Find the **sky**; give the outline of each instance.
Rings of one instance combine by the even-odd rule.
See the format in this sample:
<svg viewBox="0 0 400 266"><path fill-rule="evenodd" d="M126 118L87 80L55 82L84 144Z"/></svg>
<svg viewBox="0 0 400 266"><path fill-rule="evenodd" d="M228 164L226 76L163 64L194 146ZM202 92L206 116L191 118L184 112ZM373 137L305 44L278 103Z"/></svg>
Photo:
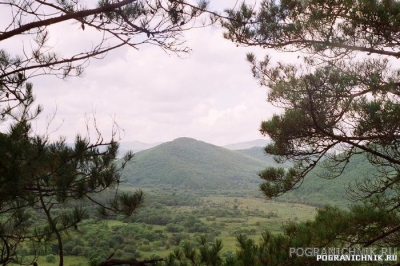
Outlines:
<svg viewBox="0 0 400 266"><path fill-rule="evenodd" d="M126 47L110 52L103 60L91 60L81 77L73 77L63 80L48 75L32 79L37 103L43 106L44 111L33 124L33 131L39 134L49 134L51 139L56 139L60 136L65 136L68 142L73 141L77 133L86 135L87 129L86 124L95 118L98 129L106 140L111 137L111 129L114 122L118 124L119 132L117 138L123 141L139 141L147 143L164 142L181 137L190 137L217 145L223 145L263 138L259 131L260 123L279 111L266 102L267 88L261 87L251 74L250 67L245 58L247 52L253 52L261 56L265 53L261 49L239 47L222 37L222 29L214 27L189 30L185 35L186 43L191 49L191 53L180 58L173 54L168 54L156 46L140 46L138 50ZM90 49L96 38L89 33L81 31L79 23L68 22L50 28L50 44L57 53L66 54L81 50ZM22 44L27 46L27 41L15 39L0 43L0 48L18 53ZM212 1L212 8L219 8L232 1ZM278 58L283 58L282 54L268 52ZM89 131L94 132L93 125Z"/></svg>

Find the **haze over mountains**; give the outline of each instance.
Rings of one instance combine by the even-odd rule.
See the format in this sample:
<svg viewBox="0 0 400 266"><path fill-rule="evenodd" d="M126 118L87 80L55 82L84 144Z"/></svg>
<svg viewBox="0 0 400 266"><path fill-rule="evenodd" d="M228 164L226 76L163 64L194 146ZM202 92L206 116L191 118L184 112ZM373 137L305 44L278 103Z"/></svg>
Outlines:
<svg viewBox="0 0 400 266"><path fill-rule="evenodd" d="M270 166L291 167L291 163L278 164L274 161L272 156L266 156L262 147L255 147L239 150L231 150L193 139L189 138L179 138L173 141L164 143L136 153L132 161L127 164L121 175L127 184L137 187L146 187L166 189L174 188L178 189L202 191L244 191L248 193L262 195L259 191L259 184L263 181L258 177L259 172ZM349 203L346 197L346 189L349 183L370 176L376 172L363 155L357 155L350 162L349 166L339 178L332 180L322 179L317 175L322 175L325 170L318 166L306 178L301 187L279 198L280 200L312 204L334 204L345 205ZM242 144L229 147L246 147L248 143ZM262 145L266 142L251 142Z"/></svg>
<svg viewBox="0 0 400 266"><path fill-rule="evenodd" d="M248 149L256 147L265 147L270 141L263 139L258 139L256 140L251 141L236 143L230 144L223 146L225 148L231 150L241 150Z"/></svg>
<svg viewBox="0 0 400 266"><path fill-rule="evenodd" d="M260 147L256 146L251 148L236 150L236 152L238 152L266 162L269 164L274 165L285 168L288 168L292 166L292 163L288 162L286 162L282 164L277 164L275 160L274 161L274 156L265 153L264 147Z"/></svg>
<svg viewBox="0 0 400 266"><path fill-rule="evenodd" d="M134 153L152 148L161 144L162 144L162 142L150 143L146 143L139 141L122 141L118 143L120 144L120 146L119 151L122 155L129 151L131 151ZM248 141L246 142L234 143L223 146L220 146L227 149L232 150L238 150L247 149L255 147L265 147L268 143L270 141L263 139L258 139L256 140Z"/></svg>
<svg viewBox="0 0 400 266"><path fill-rule="evenodd" d="M161 142L153 143L146 143L138 141L133 141L125 142L121 141L123 142L119 142L120 146L119 150L119 154L123 154L122 155L129 151L131 151L134 153L144 150L146 150L154 147L161 144Z"/></svg>

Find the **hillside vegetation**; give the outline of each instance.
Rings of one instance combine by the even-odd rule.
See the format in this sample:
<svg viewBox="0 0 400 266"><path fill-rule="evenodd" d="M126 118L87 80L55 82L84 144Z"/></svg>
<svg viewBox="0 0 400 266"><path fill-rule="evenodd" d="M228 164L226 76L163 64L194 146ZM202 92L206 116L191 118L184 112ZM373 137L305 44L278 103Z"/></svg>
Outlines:
<svg viewBox="0 0 400 266"><path fill-rule="evenodd" d="M134 158L123 171L122 176L130 184L137 186L166 186L195 189L248 189L257 190L260 180L257 174L269 164L255 158L200 141L188 138L180 138L170 142L165 143L151 149L137 153Z"/></svg>
<svg viewBox="0 0 400 266"><path fill-rule="evenodd" d="M357 154L352 157L344 171L339 177L332 179L323 178L329 174L327 169L323 168L319 165L308 174L300 187L287 193L279 198L281 200L317 205L324 205L328 204L335 205L344 206L352 204L348 190L349 186L354 186L357 182L361 182L366 178L370 178L379 173L376 168L370 164L365 156L361 154Z"/></svg>
<svg viewBox="0 0 400 266"><path fill-rule="evenodd" d="M277 164L271 156L266 155L261 147L255 147L243 150L230 150L200 141L188 138L180 138L173 141L162 144L150 149L137 153L133 159L122 172L122 177L130 185L141 187L163 188L178 189L191 189L202 192L211 190L228 191L243 191L252 195L259 194L259 185L262 181L257 174L266 167ZM319 166L310 173L300 187L278 198L278 200L317 205L331 204L345 206L350 203L346 191L349 184L355 184L356 179L360 181L377 173L376 169L371 165L363 155L356 155L350 161L347 167L340 177L333 179L325 179L320 177L325 175L327 170ZM290 163L279 164L280 167L290 167Z"/></svg>

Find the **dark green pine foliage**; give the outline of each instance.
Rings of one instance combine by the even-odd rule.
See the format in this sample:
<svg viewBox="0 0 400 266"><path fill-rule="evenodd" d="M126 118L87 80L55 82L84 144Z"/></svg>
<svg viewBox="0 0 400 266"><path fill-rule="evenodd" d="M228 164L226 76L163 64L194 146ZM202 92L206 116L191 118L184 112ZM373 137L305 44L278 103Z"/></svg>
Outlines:
<svg viewBox="0 0 400 266"><path fill-rule="evenodd" d="M221 23L226 30L224 37L240 45L254 46L286 52L297 52L290 63L278 62L268 55L261 62L252 54L247 55L254 76L262 86L268 87L268 101L283 110L261 124L260 132L273 140L265 149L267 153L277 156L279 161L293 163L293 168L287 169L271 167L260 173L260 177L265 181L260 187L268 198L276 197L301 186L306 176L317 166L323 166L326 171L319 171L321 178L334 179L341 175L351 163L351 157L362 155L377 169L360 177L348 190L350 198L360 205L352 208L359 215L353 219L352 231L341 231L336 228L327 228L325 235L315 227L310 227L323 238L329 239L328 233L341 232L350 236L357 233L358 237L341 237L341 242L320 242L321 245L381 245L398 246L400 224L398 220L400 201L400 70L395 66L400 54L399 16L400 1L361 0L357 1L339 0L326 1L318 0L305 1L291 0L278 1L264 0L256 7L244 3L237 8L226 11L228 18ZM320 219L314 222L324 224ZM383 210L380 214L375 210Z"/></svg>
<svg viewBox="0 0 400 266"><path fill-rule="evenodd" d="M229 260L222 260L221 253L223 246L221 239L216 239L213 243L209 243L206 236L200 236L195 243L190 242L190 240L184 241L181 248L177 248L165 258L163 262L160 262L156 265L163 266L185 266L194 265L221 266L236 265L236 259L234 258Z"/></svg>
<svg viewBox="0 0 400 266"><path fill-rule="evenodd" d="M32 84L23 82L16 87L15 101L10 101L10 95L5 95L6 90L4 86L0 86L0 114L3 119L1 123L0 140L0 238L1 243L0 264L5 265L11 262L19 262L18 248L21 242L35 246L38 251L51 241L56 240L59 246L60 264L63 265L63 232L70 229L77 230L79 222L86 217L86 210L80 207L75 207L71 211L53 212L55 208L71 201L84 200L93 202L101 208L102 214L120 214L129 215L133 214L143 201L143 193L139 191L131 195L114 193L115 196L106 201L99 201L94 195L109 189L117 191L119 186L120 178L118 171L132 157L131 153L126 155L121 166L117 167L114 163L119 145L113 140L107 143L99 142L91 145L87 139L77 136L74 145L67 145L63 139L52 143L46 136L38 136L33 133L31 127L31 122L40 114L41 108L31 111L34 99L32 93ZM47 218L39 225L36 219L39 215Z"/></svg>

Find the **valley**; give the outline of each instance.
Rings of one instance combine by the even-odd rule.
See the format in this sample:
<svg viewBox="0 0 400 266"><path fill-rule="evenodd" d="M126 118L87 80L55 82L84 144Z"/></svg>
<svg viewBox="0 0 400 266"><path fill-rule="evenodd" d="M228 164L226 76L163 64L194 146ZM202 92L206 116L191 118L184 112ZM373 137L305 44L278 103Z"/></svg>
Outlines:
<svg viewBox="0 0 400 266"><path fill-rule="evenodd" d="M156 189L146 191L147 203L136 215L131 218L108 219L104 220L94 216L88 216L79 227L78 232L72 232L66 240L64 245L66 265L77 266L84 266L90 261L101 261L113 253L119 257L134 257L138 259L146 259L158 257L162 258L166 257L178 247L182 247L186 243L190 243L194 246L198 246L198 239L204 235L210 243L217 239L222 239L223 248L221 253L223 257L234 254L237 248L237 237L241 235L258 241L262 233L268 230L275 234L282 232L283 226L293 222L299 222L313 219L316 212L316 207L300 204L271 201L267 201L260 197L208 196L203 196L186 193L178 194L174 192L168 193ZM50 244L47 250L43 250L37 264L44 266L54 265L58 261L56 245ZM29 247L25 247L26 260L31 259ZM135 188L124 187L127 190Z"/></svg>
<svg viewBox="0 0 400 266"><path fill-rule="evenodd" d="M203 236L209 244L218 239L222 241L221 257L225 258L237 252L238 237L245 237L258 242L265 231L275 234L282 233L285 227L291 224L313 220L319 208L329 204L346 208L351 203L346 197L345 188L349 183L374 172L364 157L357 156L350 162L350 166L339 179L331 180L318 178L326 171L319 166L309 174L301 187L274 200L266 200L259 188L262 181L257 174L266 167L278 165L273 158L264 154L263 148L257 146L238 150L228 149L189 138L180 138L173 141L160 144L138 152L122 171L119 187L122 192L129 192L141 189L145 194L145 204L130 219L122 216L103 218L87 202L82 205L87 214L77 230L73 231L65 238L64 249L67 266L81 266L102 261L112 254L120 258L135 258L140 259L165 258L187 245L199 248L199 241ZM32 254L40 254L38 261L41 266L53 265L58 261L56 243L50 242L40 246L40 252L33 246L23 245L20 252L22 261L31 259ZM67 204L64 208L54 211L62 212L75 206ZM284 163L279 166L285 168L291 167L291 163ZM245 142L232 147L248 147ZM100 197L105 198L111 195L107 193ZM38 224L43 217L37 217ZM141 147L148 147L144 144L140 143Z"/></svg>

